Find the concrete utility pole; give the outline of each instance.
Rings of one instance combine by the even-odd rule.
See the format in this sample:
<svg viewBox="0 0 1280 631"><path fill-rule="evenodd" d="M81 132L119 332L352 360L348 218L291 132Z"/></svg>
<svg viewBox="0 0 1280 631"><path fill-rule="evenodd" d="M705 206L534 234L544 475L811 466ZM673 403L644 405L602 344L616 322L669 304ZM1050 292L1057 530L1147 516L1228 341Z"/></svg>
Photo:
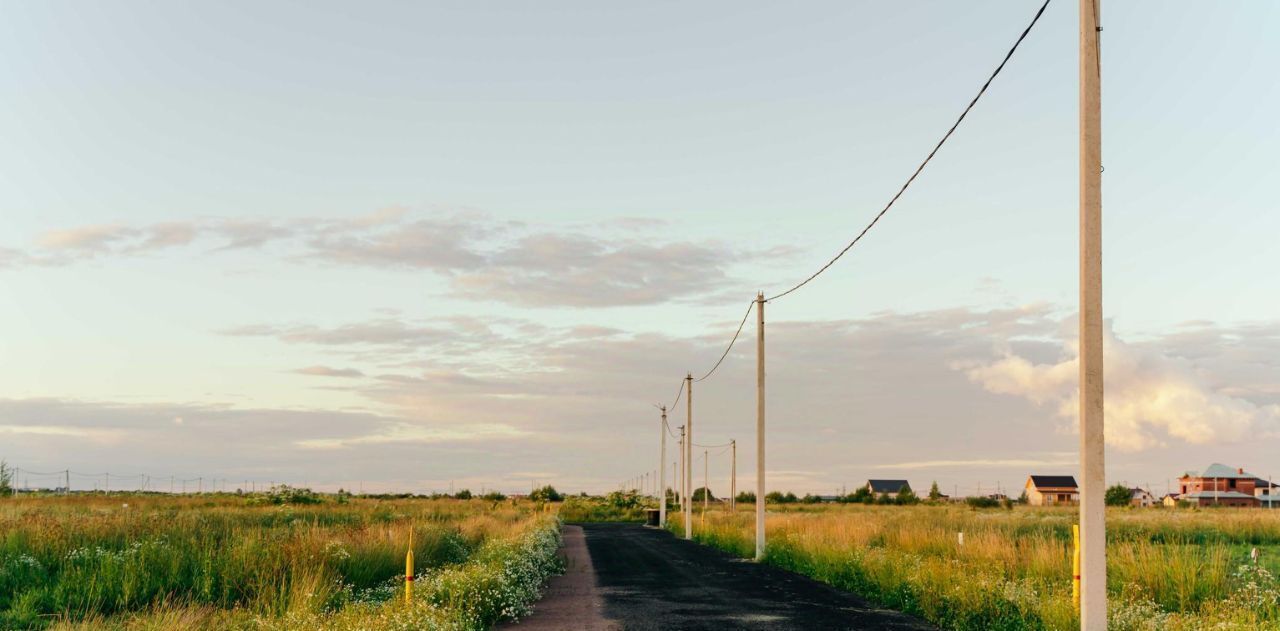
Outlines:
<svg viewBox="0 0 1280 631"><path fill-rule="evenodd" d="M755 510L756 514L755 558L758 562L763 558L766 544L765 537L765 388L765 347L764 310L765 300L762 291L756 298L757 327L757 486Z"/></svg>
<svg viewBox="0 0 1280 631"><path fill-rule="evenodd" d="M680 425L679 429L680 433L679 446L680 451L679 458L679 471L678 482L674 485L679 488L676 492L682 517L684 516L684 511L687 500L685 482L685 427Z"/></svg>
<svg viewBox="0 0 1280 631"><path fill-rule="evenodd" d="M665 527L666 523L666 497L665 460L666 456L665 445L665 441L667 433L667 415L665 406L661 406L660 443L659 478L659 490L658 495L660 518L660 526Z"/></svg>
<svg viewBox="0 0 1280 631"><path fill-rule="evenodd" d="M1080 397L1079 420L1081 479L1080 526L1081 536L1081 595L1080 618L1082 631L1099 631L1107 629L1107 594L1106 590L1104 429L1101 198L1101 137L1099 0L1079 0L1079 174L1080 180L1079 219L1080 243L1079 266L1079 379Z"/></svg>
<svg viewBox="0 0 1280 631"><path fill-rule="evenodd" d="M685 487L690 494L692 490L692 472L691 468L692 458L692 448L694 440L692 414L693 410L692 405L693 394L692 390L693 379L690 372L686 377L687 397L687 417L685 438L686 460L689 464L685 471ZM690 540L692 536L692 502L686 502L684 514L685 521L684 526L686 540Z"/></svg>
<svg viewBox="0 0 1280 631"><path fill-rule="evenodd" d="M730 440L731 454L730 489L730 495L729 504L731 512L736 513L736 440Z"/></svg>

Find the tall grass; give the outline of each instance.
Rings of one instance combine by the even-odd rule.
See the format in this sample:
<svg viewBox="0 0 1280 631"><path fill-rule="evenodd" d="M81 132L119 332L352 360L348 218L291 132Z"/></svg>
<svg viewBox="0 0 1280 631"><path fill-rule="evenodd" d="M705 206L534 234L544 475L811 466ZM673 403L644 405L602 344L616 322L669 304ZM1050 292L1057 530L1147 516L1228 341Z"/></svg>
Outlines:
<svg viewBox="0 0 1280 631"><path fill-rule="evenodd" d="M445 500L357 501L301 506L254 506L233 495L209 498L113 497L25 498L0 502L0 628L42 628L54 622L90 621L99 626L128 623L149 628L168 628L166 618L185 621L221 618L208 629L227 627L227 611L246 619L278 621L337 612L350 606L375 604L390 597L403 574L406 546L412 529L417 569L437 575L503 549L511 539L527 536L531 527L554 530L548 518L538 517L531 505Z"/></svg>
<svg viewBox="0 0 1280 631"><path fill-rule="evenodd" d="M878 604L912 613L951 629L1073 629L1079 627L1071 596L1071 528L1075 511L1059 509L976 510L953 506L852 506L808 507L769 513L767 520L768 549L764 561L858 593ZM1248 567L1248 550L1254 544L1280 553L1280 514L1257 511L1209 511L1117 510L1108 514L1108 575L1113 629L1231 629L1280 628L1280 585L1274 577L1280 567L1280 554L1264 554L1261 567ZM714 512L694 518L695 539L744 558L754 554L754 523L751 514ZM669 527L682 533L679 514L673 516Z"/></svg>

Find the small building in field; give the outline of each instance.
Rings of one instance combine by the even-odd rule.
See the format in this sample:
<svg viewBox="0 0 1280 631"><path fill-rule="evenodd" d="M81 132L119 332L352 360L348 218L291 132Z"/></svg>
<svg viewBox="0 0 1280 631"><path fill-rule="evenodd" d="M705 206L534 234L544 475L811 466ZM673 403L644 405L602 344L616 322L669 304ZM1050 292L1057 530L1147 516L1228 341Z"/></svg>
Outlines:
<svg viewBox="0 0 1280 631"><path fill-rule="evenodd" d="M866 486L873 496L878 497L888 496L891 497L896 496L903 490L911 490L908 480L877 480L873 479L868 481Z"/></svg>
<svg viewBox="0 0 1280 631"><path fill-rule="evenodd" d="M1180 495L1176 493L1168 493L1161 500L1162 505L1169 508L1176 508L1180 499Z"/></svg>
<svg viewBox="0 0 1280 631"><path fill-rule="evenodd" d="M1030 475L1026 483L1025 488L1029 505L1036 506L1070 505L1079 503L1079 488L1073 476L1067 475Z"/></svg>
<svg viewBox="0 0 1280 631"><path fill-rule="evenodd" d="M1130 489L1130 496L1131 494L1130 504L1131 506L1147 508L1156 505L1156 498L1149 492L1144 489L1135 487Z"/></svg>
<svg viewBox="0 0 1280 631"><path fill-rule="evenodd" d="M1261 506L1263 502L1255 493L1259 482L1269 484L1241 468L1232 468L1215 462L1199 474L1188 472L1179 478L1180 498L1198 506L1251 507Z"/></svg>

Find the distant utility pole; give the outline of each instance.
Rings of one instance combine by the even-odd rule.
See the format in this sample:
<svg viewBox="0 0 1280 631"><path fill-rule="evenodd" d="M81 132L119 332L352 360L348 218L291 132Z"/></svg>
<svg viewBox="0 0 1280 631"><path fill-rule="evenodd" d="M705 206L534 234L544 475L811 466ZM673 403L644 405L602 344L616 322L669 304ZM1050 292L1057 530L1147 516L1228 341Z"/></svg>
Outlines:
<svg viewBox="0 0 1280 631"><path fill-rule="evenodd" d="M707 510L709 501L709 460L708 451L704 451L704 503L703 518L705 521L705 514Z"/></svg>
<svg viewBox="0 0 1280 631"><path fill-rule="evenodd" d="M764 294L759 292L756 301L757 323L757 486L755 510L756 516L755 558L758 562L763 558L766 544L765 535L765 498L766 492L765 469L765 330L764 307L765 303Z"/></svg>
<svg viewBox="0 0 1280 631"><path fill-rule="evenodd" d="M659 474L659 527L665 527L666 523L666 487L665 468L667 424L667 419L666 406L660 406L661 417L660 424L660 455L658 472Z"/></svg>
<svg viewBox="0 0 1280 631"><path fill-rule="evenodd" d="M731 454L730 489L730 495L729 504L731 512L736 513L736 440L730 440Z"/></svg>
<svg viewBox="0 0 1280 631"><path fill-rule="evenodd" d="M693 427L693 391L693 379L690 372L686 376L687 398L686 396L687 408L686 432L685 437L686 460L691 464L692 460L692 448L694 440ZM692 502L686 502L684 513L685 522L684 527L686 540L690 540L692 536ZM685 483L687 491L692 493L692 473L691 466L687 466L685 472Z"/></svg>
<svg viewBox="0 0 1280 631"><path fill-rule="evenodd" d="M1079 422L1081 481L1080 523L1081 539L1081 589L1080 622L1082 631L1104 631L1107 626L1106 560L1105 541L1105 475L1104 452L1102 271L1101 171L1100 38L1099 13L1101 0L1080 0L1079 5L1079 228L1080 236L1079 269L1079 383L1080 395Z"/></svg>

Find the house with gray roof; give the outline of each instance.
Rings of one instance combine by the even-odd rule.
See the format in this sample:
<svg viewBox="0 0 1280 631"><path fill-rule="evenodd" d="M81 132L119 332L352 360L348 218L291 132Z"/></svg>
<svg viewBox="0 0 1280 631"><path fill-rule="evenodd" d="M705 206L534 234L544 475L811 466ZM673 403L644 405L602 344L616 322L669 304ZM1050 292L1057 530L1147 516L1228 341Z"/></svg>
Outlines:
<svg viewBox="0 0 1280 631"><path fill-rule="evenodd" d="M867 484L868 489L875 497L890 496L896 496L903 490L911 490L908 480L880 480L870 479Z"/></svg>
<svg viewBox="0 0 1280 631"><path fill-rule="evenodd" d="M1252 507L1262 506L1263 502L1255 493L1259 482L1267 483L1251 473L1246 472L1243 468L1234 468L1218 463L1213 463L1201 473L1188 472L1179 478L1180 499L1197 506Z"/></svg>

